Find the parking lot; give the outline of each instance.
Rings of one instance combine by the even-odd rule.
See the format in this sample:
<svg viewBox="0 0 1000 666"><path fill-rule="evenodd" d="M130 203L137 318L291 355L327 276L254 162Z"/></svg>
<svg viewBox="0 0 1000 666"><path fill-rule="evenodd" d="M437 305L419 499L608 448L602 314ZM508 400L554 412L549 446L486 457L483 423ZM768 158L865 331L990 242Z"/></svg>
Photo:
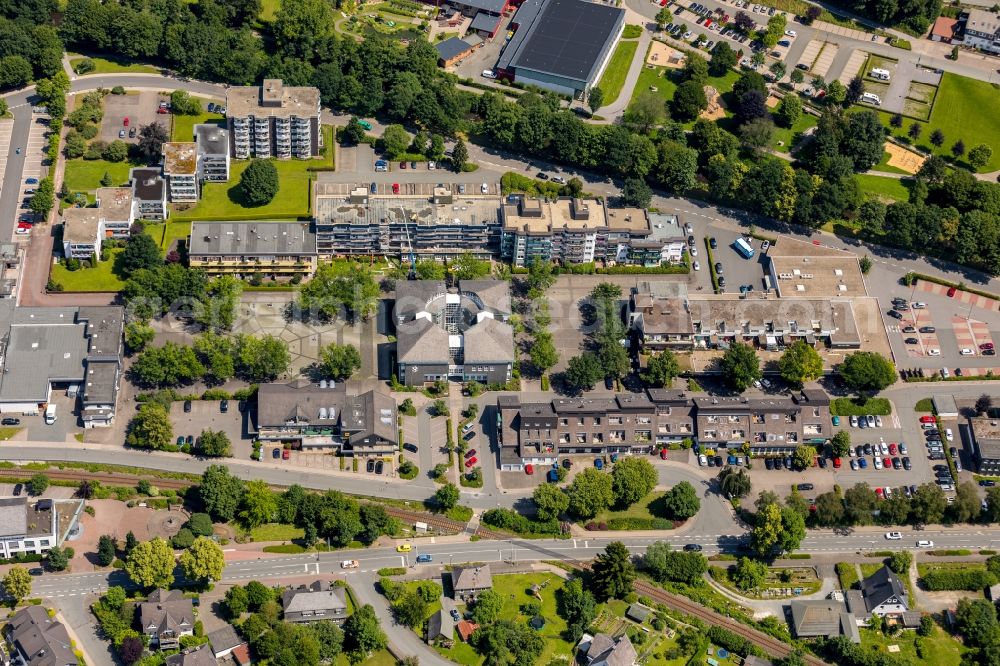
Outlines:
<svg viewBox="0 0 1000 666"><path fill-rule="evenodd" d="M203 430L222 431L230 438L235 459L244 461L249 460L252 447L252 440L247 431L246 414L239 410L239 401L229 400L227 413L222 413L220 400L196 400L191 402L191 412L184 412L184 401L176 401L171 404L170 415L175 437L191 437L196 440Z"/></svg>
<svg viewBox="0 0 1000 666"><path fill-rule="evenodd" d="M738 293L741 285L752 285L754 290L763 290L764 265L764 253L760 251L761 241L751 239L751 244L756 251L755 256L751 259L747 260L735 250L733 244L736 239L744 236L734 231L712 228L711 233L717 242L717 248L712 251L714 262L721 264L723 270L719 276L724 278L725 284L723 291L727 293ZM702 270L708 270L706 254L706 264Z"/></svg>
<svg viewBox="0 0 1000 666"><path fill-rule="evenodd" d="M107 95L104 99L104 113L100 131L100 139L107 142L119 139L135 143L139 140L137 135L133 137L129 136L132 128L138 129L153 122L161 121L168 116L156 114L159 102L168 99L154 92L144 91L140 92L131 92L124 95ZM120 136L122 130L126 131L124 136ZM124 124L128 118L128 125Z"/></svg>
<svg viewBox="0 0 1000 666"><path fill-rule="evenodd" d="M24 167L17 195L18 200L17 223L14 230L14 239L28 239L33 224L39 221L34 214L30 212L30 200L38 182L47 175L47 170L45 152L47 143L46 138L49 128L50 117L42 114L33 114L26 145L21 147L24 158Z"/></svg>

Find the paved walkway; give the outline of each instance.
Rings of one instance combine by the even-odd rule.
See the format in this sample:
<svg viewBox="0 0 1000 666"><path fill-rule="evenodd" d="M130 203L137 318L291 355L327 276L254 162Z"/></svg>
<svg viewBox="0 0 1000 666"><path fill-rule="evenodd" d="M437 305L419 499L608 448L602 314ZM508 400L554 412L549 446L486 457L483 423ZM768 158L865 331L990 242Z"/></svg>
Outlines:
<svg viewBox="0 0 1000 666"><path fill-rule="evenodd" d="M643 31L638 41L638 45L621 91L616 101L599 109L597 114L604 118L603 123L612 123L622 114L629 104L635 87L644 65L647 51L652 40L652 33L644 27Z"/></svg>

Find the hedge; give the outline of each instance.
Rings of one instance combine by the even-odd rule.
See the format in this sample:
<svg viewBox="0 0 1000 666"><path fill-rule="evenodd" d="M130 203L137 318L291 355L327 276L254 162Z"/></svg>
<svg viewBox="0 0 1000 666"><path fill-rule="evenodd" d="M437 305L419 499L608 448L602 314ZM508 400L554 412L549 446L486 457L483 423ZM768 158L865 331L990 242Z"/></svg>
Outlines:
<svg viewBox="0 0 1000 666"><path fill-rule="evenodd" d="M831 401L830 411L832 415L843 416L849 416L854 415L858 416L871 414L872 415L886 416L892 414L892 406L888 399L884 398L871 398L859 405L853 398L837 398Z"/></svg>
<svg viewBox="0 0 1000 666"><path fill-rule="evenodd" d="M482 522L492 527L522 534L560 534L559 520L555 519L547 521L533 521L510 509L502 508L496 508L485 511L482 516Z"/></svg>
<svg viewBox="0 0 1000 666"><path fill-rule="evenodd" d="M952 569L937 569L926 572L920 579L927 590L932 591L980 591L997 583L997 576L991 572L984 570Z"/></svg>
<svg viewBox="0 0 1000 666"><path fill-rule="evenodd" d="M915 272L911 272L906 274L903 279L904 284L910 286L914 280L918 279L938 284L949 287L954 287L957 289L995 300L1000 301L1000 296L992 293L968 287L963 283L958 283L937 277Z"/></svg>
<svg viewBox="0 0 1000 666"><path fill-rule="evenodd" d="M377 575L381 577L387 576L402 575L406 574L406 568L402 567L385 567L377 570Z"/></svg>
<svg viewBox="0 0 1000 666"><path fill-rule="evenodd" d="M748 640L728 630L718 626L713 625L708 628L706 634L710 641L717 646L722 647L733 653L743 656L755 655L762 658L768 656L763 650Z"/></svg>
<svg viewBox="0 0 1000 666"><path fill-rule="evenodd" d="M673 522L667 519L658 518L622 517L608 520L607 525L609 530L667 530L675 528Z"/></svg>

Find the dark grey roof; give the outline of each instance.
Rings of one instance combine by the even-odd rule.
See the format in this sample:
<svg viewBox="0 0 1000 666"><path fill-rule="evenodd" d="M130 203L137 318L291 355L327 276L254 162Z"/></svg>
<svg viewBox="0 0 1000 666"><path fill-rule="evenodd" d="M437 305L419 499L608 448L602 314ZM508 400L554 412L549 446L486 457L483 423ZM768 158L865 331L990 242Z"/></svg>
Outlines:
<svg viewBox="0 0 1000 666"><path fill-rule="evenodd" d="M271 383L261 385L258 391L257 427L278 427L286 425L339 427L346 433L351 434L351 440L360 442L373 436L393 442L397 439L396 423L397 409L394 399L381 391L371 390L357 394L348 389L356 389L355 384L330 382L327 388L302 380L290 383Z"/></svg>
<svg viewBox="0 0 1000 666"><path fill-rule="evenodd" d="M452 37L436 44L435 47L441 59L447 61L470 50L473 46L465 41L457 37Z"/></svg>
<svg viewBox="0 0 1000 666"><path fill-rule="evenodd" d="M430 642L440 638L452 640L454 636L455 623L450 613L441 608L428 619L427 636L427 640Z"/></svg>
<svg viewBox="0 0 1000 666"><path fill-rule="evenodd" d="M87 334L89 338L88 356L93 359L119 360L121 354L122 338L124 322L124 308L115 306L104 307L90 306L79 307L78 320L87 324Z"/></svg>
<svg viewBox="0 0 1000 666"><path fill-rule="evenodd" d="M841 635L847 624L854 621L854 614L848 613L846 603L832 599L822 599L820 600L793 600L790 604L792 619L792 626L797 637L810 637L823 636L827 637Z"/></svg>
<svg viewBox="0 0 1000 666"><path fill-rule="evenodd" d="M191 227L190 246L190 254L195 255L225 256L236 255L315 255L317 251L316 234L309 223L294 222L256 221L254 222L194 222Z"/></svg>
<svg viewBox="0 0 1000 666"><path fill-rule="evenodd" d="M76 666L78 661L71 647L71 640L65 627L49 616L46 610L40 606L30 605L13 614L9 622L10 637L15 649L26 657L28 666Z"/></svg>
<svg viewBox="0 0 1000 666"><path fill-rule="evenodd" d="M867 611L871 611L892 598L898 599L901 604L908 607L907 592L900 580L886 565L861 582L861 588Z"/></svg>
<svg viewBox="0 0 1000 666"><path fill-rule="evenodd" d="M114 405L116 401L117 389L119 377L119 366L117 362L97 361L88 361L85 373L85 382L83 396L84 405Z"/></svg>
<svg viewBox="0 0 1000 666"><path fill-rule="evenodd" d="M193 629L194 617L192 599L183 597L183 592L179 590L170 591L162 589L153 591L148 597L148 601L139 604L140 623L143 633L158 636L165 631L169 631L178 636L183 632Z"/></svg>
<svg viewBox="0 0 1000 666"><path fill-rule="evenodd" d="M26 534L27 526L27 497L11 497L0 499L0 538L13 537L19 537Z"/></svg>
<svg viewBox="0 0 1000 666"><path fill-rule="evenodd" d="M343 429L352 433L350 442L363 444L364 440L374 438L394 442L398 439L397 424L398 415L395 400L390 396L379 391L372 390L348 398L341 416Z"/></svg>
<svg viewBox="0 0 1000 666"><path fill-rule="evenodd" d="M805 403L812 405L830 405L830 400L829 396L823 389L815 388L806 388L801 391L800 400Z"/></svg>
<svg viewBox="0 0 1000 666"><path fill-rule="evenodd" d="M497 362L511 362L514 358L514 342L513 329L509 324L490 318L484 320L466 330L464 334L464 359L466 364Z"/></svg>
<svg viewBox="0 0 1000 666"><path fill-rule="evenodd" d="M245 643L245 642L237 633L233 626L228 624L221 628L208 634L208 639L215 654L218 654L236 647Z"/></svg>
<svg viewBox="0 0 1000 666"><path fill-rule="evenodd" d="M627 634L615 639L605 634L599 633L594 636L587 652L587 663L604 666L634 666L638 656Z"/></svg>
<svg viewBox="0 0 1000 666"><path fill-rule="evenodd" d="M479 301L482 307L491 311L507 315L511 314L510 283L503 280L465 280L460 283L459 287L462 294Z"/></svg>
<svg viewBox="0 0 1000 666"><path fill-rule="evenodd" d="M228 152L228 130L223 127L212 124L198 124L194 126L194 138L197 145L197 151L199 155L226 155Z"/></svg>
<svg viewBox="0 0 1000 666"><path fill-rule="evenodd" d="M626 616L640 623L644 621L649 615L652 612L650 608L640 603L636 602L629 607L626 612Z"/></svg>
<svg viewBox="0 0 1000 666"><path fill-rule="evenodd" d="M457 592L469 590L473 591L478 590L492 588L492 578L489 564L485 565L462 567L457 566L453 567L451 574L453 583L453 589Z"/></svg>
<svg viewBox="0 0 1000 666"><path fill-rule="evenodd" d="M423 310L436 298L447 294L447 288L444 281L434 280L407 280L397 282L395 286L395 306L396 316L411 315Z"/></svg>
<svg viewBox="0 0 1000 666"><path fill-rule="evenodd" d="M727 413L734 413L754 411L787 413L798 412L800 408L788 398L771 398L751 399L739 397L704 397L700 396L692 398L698 412L714 413L718 412Z"/></svg>
<svg viewBox="0 0 1000 666"><path fill-rule="evenodd" d="M137 168L131 170L130 174L133 184L133 189L135 198L143 200L163 200L165 192L165 183L160 174L160 170L153 168Z"/></svg>
<svg viewBox="0 0 1000 666"><path fill-rule="evenodd" d="M211 648L207 643L199 646L186 649L179 653L167 657L165 661L165 666L217 666L216 658Z"/></svg>
<svg viewBox="0 0 1000 666"><path fill-rule="evenodd" d="M480 30L492 33L496 30L501 20L500 16L486 12L479 12L475 17L472 22L469 29L474 31L476 30Z"/></svg>
<svg viewBox="0 0 1000 666"><path fill-rule="evenodd" d="M421 319L406 323L397 329L397 356L399 362L408 364L421 363L449 363L449 335L442 327L427 319Z"/></svg>
<svg viewBox="0 0 1000 666"><path fill-rule="evenodd" d="M516 26L514 34L504 47L497 64L497 68L504 70L510 68L512 62L519 53L543 5L543 0L524 0L517 10L511 24L512 29Z"/></svg>
<svg viewBox="0 0 1000 666"><path fill-rule="evenodd" d="M501 13L506 3L506 0L450 0L451 4L490 12L497 14Z"/></svg>
<svg viewBox="0 0 1000 666"><path fill-rule="evenodd" d="M530 26L521 47L510 64L515 68L524 68L586 82L595 72L600 55L607 42L615 36L624 20L624 9L580 0L548 0Z"/></svg>
<svg viewBox="0 0 1000 666"><path fill-rule="evenodd" d="M342 618L347 613L347 606L343 588L330 585L328 581L316 581L307 587L303 585L295 589L286 590L282 595L282 602L285 621L303 621L308 622L317 620Z"/></svg>
<svg viewBox="0 0 1000 666"><path fill-rule="evenodd" d="M655 403L664 403L681 404L688 406L692 405L690 396L686 392L682 390L659 388L648 388L647 393L651 401Z"/></svg>

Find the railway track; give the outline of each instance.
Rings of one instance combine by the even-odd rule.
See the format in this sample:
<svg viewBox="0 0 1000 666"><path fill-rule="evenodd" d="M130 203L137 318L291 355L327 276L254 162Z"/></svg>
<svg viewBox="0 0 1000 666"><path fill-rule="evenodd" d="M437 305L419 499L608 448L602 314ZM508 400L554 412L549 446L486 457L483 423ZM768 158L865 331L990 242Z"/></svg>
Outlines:
<svg viewBox="0 0 1000 666"><path fill-rule="evenodd" d="M386 513L407 523L422 522L440 529L451 532L461 532L465 530L467 524L444 517L420 512L412 512L392 506L385 506Z"/></svg>
<svg viewBox="0 0 1000 666"><path fill-rule="evenodd" d="M140 477L136 475L107 472L91 472L84 470L48 469L42 470L34 470L23 468L16 468L12 469L0 469L0 478L19 479L29 478L37 473L43 473L52 480L65 481L96 481L104 485L135 486L141 479L146 478L159 488L177 490L191 486L191 482L177 479Z"/></svg>

